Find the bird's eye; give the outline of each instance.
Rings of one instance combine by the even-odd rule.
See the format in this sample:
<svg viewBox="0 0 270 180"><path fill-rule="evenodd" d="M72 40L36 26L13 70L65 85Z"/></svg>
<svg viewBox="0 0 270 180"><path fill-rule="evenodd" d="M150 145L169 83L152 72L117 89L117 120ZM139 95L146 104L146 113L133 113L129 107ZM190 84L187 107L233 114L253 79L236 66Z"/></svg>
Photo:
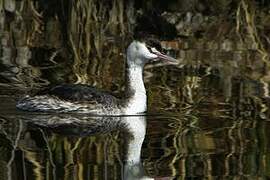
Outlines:
<svg viewBox="0 0 270 180"><path fill-rule="evenodd" d="M150 53L151 52L152 54L152 47L151 47L147 45L146 46Z"/></svg>

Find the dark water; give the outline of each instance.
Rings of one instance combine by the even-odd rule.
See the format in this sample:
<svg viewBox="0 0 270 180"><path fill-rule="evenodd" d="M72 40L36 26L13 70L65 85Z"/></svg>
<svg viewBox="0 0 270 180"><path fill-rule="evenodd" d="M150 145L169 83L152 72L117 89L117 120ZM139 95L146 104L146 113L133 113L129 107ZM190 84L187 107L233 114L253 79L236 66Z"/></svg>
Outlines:
<svg viewBox="0 0 270 180"><path fill-rule="evenodd" d="M168 179L202 178L232 179L236 178L253 179L269 177L269 134L270 122L254 115L251 111L246 110L242 116L234 116L233 109L223 109L219 111L199 114L174 114L175 116L166 115L121 117L92 117L67 114L28 114L14 111L14 101L9 97L1 97L1 107L5 107L1 112L1 127L0 138L1 142L0 153L1 179L122 179L139 179L143 176ZM141 164L128 164L127 159L138 159L141 150ZM147 128L143 125L147 120ZM143 131L145 127L147 131L145 135ZM140 143L144 142L141 148Z"/></svg>
<svg viewBox="0 0 270 180"><path fill-rule="evenodd" d="M86 115L64 114L37 114L21 112L15 109L15 103L22 95L34 92L49 85L65 83L83 83L105 89L121 95L124 87L124 53L127 42L120 43L114 40L99 39L96 49L89 49L96 52L83 57L85 52L81 52L81 57L72 56L71 49L59 48L30 48L26 45L13 47L10 43L10 34L2 34L0 66L0 179L6 180L37 179L138 179L149 177L157 179L270 179L269 109L269 64L262 53L256 50L256 44L239 42L226 39L222 41L190 40L178 40L162 43L165 52L177 58L179 63L172 65L161 63L149 64L145 67L144 80L148 95L148 112L146 116L118 117L93 117Z"/></svg>
<svg viewBox="0 0 270 180"><path fill-rule="evenodd" d="M128 180L153 178L158 180L179 179L270 179L270 132L269 109L270 105L269 92L270 73L269 52L269 10L267 1L213 1L206 3L197 1L147 1L96 1L83 0L75 1L56 1L2 0L0 4L0 157L0 180L29 180L34 179L43 180L97 180L101 179ZM162 41L164 52L178 59L178 63L172 65L161 63L149 64L145 67L144 80L148 95L148 113L144 116L106 117L93 117L88 115L29 113L16 110L15 103L23 95L33 93L47 86L65 83L79 83L91 85L121 95L124 87L125 50L133 34L135 26L139 23L136 18L139 14L144 13L143 9L160 12L166 20L157 24L156 14L152 22L157 26L153 32L164 35L169 33L171 37L179 37L172 41ZM177 36L173 36L164 22L170 21L177 29ZM147 29L150 24L142 23L141 26ZM162 9L155 10L156 5Z"/></svg>
<svg viewBox="0 0 270 180"><path fill-rule="evenodd" d="M217 67L217 63L210 66L202 64L194 65L148 65L145 72L145 79L149 100L148 105L149 113L145 116L109 117L93 117L85 115L65 114L43 114L22 112L15 109L15 103L19 96L17 88L3 88L0 100L0 143L0 179L102 179L141 179L145 178L166 179L268 179L270 175L270 150L269 140L270 134L268 84L259 79L251 78L251 74L238 72L230 66L226 67L226 63ZM262 71L253 72L263 77ZM112 86L110 90L119 91Z"/></svg>

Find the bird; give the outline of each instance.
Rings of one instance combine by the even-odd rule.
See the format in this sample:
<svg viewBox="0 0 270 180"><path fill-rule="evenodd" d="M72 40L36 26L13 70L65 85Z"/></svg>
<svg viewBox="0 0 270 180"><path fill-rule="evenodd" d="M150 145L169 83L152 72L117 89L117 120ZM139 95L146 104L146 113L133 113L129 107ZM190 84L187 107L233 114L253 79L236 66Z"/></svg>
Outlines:
<svg viewBox="0 0 270 180"><path fill-rule="evenodd" d="M150 46L154 43L149 44L147 41L137 40L133 40L128 47L126 53L126 61L125 88L123 97L119 98L115 97L112 93L97 89L94 87L83 84L65 84L59 85L45 91L39 92L31 96L27 95L17 102L16 107L21 110L35 112L41 112L72 113L88 113L94 115L107 115L111 116L126 115L133 115L144 114L147 110L147 97L143 79L143 71L145 64L151 61L163 60L170 62L177 62L176 59L158 51L156 47Z"/></svg>

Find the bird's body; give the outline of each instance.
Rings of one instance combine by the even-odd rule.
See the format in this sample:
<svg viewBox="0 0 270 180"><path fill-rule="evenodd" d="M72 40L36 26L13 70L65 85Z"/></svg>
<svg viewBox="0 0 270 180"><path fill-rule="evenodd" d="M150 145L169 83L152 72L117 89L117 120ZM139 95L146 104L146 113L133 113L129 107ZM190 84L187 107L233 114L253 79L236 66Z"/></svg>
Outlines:
<svg viewBox="0 0 270 180"><path fill-rule="evenodd" d="M161 53L154 49L150 49L143 43L135 41L129 45L127 52L126 87L124 96L121 98L117 98L110 93L98 90L93 87L80 84L66 85L60 85L46 91L38 93L34 96L27 96L17 102L17 107L20 109L29 111L52 112L65 112L88 113L98 115L132 115L144 113L146 110L146 105L147 101L146 92L143 81L143 69L145 64L150 60L154 60L158 58L169 60L175 60Z"/></svg>
<svg viewBox="0 0 270 180"><path fill-rule="evenodd" d="M27 96L18 102L17 106L19 109L31 111L52 112L76 112L81 113L102 114L106 114L110 115L117 114L121 114L120 110L121 100L115 97L109 93L103 91L99 91L93 87L81 84L63 84L65 85L60 85L46 91L39 93L34 96Z"/></svg>

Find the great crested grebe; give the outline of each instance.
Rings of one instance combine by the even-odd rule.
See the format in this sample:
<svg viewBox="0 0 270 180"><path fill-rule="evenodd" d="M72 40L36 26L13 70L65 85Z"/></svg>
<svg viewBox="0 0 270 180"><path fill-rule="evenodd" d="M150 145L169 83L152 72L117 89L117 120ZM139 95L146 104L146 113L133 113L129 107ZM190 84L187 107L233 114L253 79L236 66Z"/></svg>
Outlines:
<svg viewBox="0 0 270 180"><path fill-rule="evenodd" d="M45 92L38 93L34 96L27 96L17 102L17 108L28 111L51 112L64 112L87 113L98 115L132 115L141 114L145 112L147 108L147 101L146 92L143 80L143 69L145 64L150 61L160 59L175 62L177 60L164 54L163 54L154 48L148 46L145 42L133 41L129 46L127 50L126 75L125 94L123 98L117 98L106 92L98 90L90 86L79 84L68 85L66 84L57 86Z"/></svg>

